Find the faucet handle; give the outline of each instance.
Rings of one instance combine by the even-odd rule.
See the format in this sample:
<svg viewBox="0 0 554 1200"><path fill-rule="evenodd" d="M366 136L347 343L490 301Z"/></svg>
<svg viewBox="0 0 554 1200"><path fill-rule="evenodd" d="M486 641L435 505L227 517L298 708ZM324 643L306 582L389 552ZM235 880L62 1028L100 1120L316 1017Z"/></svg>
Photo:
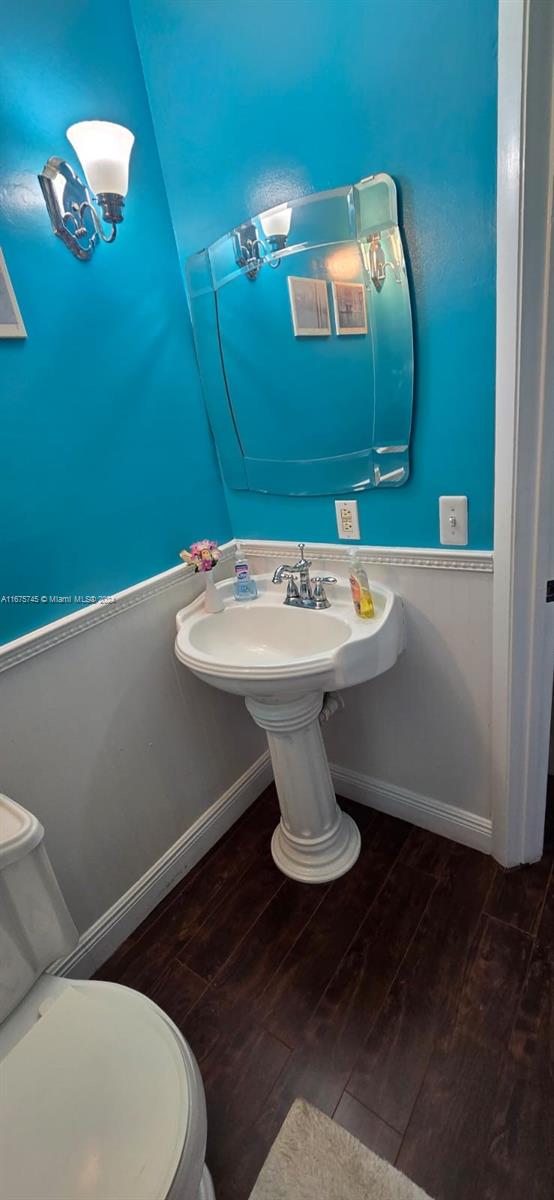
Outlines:
<svg viewBox="0 0 554 1200"><path fill-rule="evenodd" d="M317 576L312 579L313 589L313 599L317 608L328 608L330 604L325 591L325 584L330 583L337 583L336 577L329 576L325 577Z"/></svg>

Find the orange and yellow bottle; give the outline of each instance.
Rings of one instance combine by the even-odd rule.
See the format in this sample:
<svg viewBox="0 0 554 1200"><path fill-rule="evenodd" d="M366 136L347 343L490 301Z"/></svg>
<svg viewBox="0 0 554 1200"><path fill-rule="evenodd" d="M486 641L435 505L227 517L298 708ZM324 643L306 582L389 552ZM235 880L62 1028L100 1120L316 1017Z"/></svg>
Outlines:
<svg viewBox="0 0 554 1200"><path fill-rule="evenodd" d="M351 550L350 555L350 583L354 607L358 616L363 619L369 619L375 617L375 609L367 575L356 550Z"/></svg>

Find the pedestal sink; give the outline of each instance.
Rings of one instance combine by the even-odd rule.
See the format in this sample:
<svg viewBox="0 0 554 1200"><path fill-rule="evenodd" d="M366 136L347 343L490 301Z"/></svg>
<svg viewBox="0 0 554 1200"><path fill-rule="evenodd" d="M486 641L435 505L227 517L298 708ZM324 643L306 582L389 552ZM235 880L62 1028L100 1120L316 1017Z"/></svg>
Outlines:
<svg viewBox="0 0 554 1200"><path fill-rule="evenodd" d="M281 811L281 820L273 835L271 847L274 861L286 875L304 882L326 882L343 874L356 862L361 844L357 825L337 804L322 737L319 718L326 692L365 682L393 666L404 645L403 605L399 597L381 584L372 584L376 618L362 621L354 612L348 581L341 581L332 588L331 608L319 611L284 606L283 589L274 585L269 575L256 576L258 599L236 602L231 579L217 585L224 602L223 613L206 614L202 595L177 614L176 657L203 681L225 691L242 695L253 720L266 731Z"/></svg>

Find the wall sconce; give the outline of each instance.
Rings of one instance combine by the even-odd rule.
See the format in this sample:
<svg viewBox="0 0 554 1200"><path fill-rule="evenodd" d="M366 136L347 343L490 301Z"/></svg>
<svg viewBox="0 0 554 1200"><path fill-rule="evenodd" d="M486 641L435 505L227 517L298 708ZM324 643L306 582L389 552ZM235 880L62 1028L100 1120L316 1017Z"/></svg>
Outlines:
<svg viewBox="0 0 554 1200"><path fill-rule="evenodd" d="M264 262L274 269L280 265L280 258L276 257L277 252L282 251L286 246L291 225L292 211L288 204L281 204L261 214L259 218L265 240L259 238L255 224L251 221L240 226L233 233L235 259L239 267L246 267L246 276L252 280L256 278Z"/></svg>
<svg viewBox="0 0 554 1200"><path fill-rule="evenodd" d="M385 281L387 267L392 270L397 284L401 284L401 273L402 259L401 254L393 236L391 236L391 251L394 261L387 260L381 242L381 233L377 232L370 235L367 242L362 243L365 265L377 291L380 292Z"/></svg>
<svg viewBox="0 0 554 1200"><path fill-rule="evenodd" d="M115 239L118 225L123 219L123 209L128 188L129 161L135 137L126 127L106 121L83 121L68 127L67 136L81 162L90 192L66 161L56 157L50 157L38 177L54 232L78 259L90 260L99 240L111 244ZM112 228L109 236L105 233L90 195L94 196L102 211L102 220Z"/></svg>

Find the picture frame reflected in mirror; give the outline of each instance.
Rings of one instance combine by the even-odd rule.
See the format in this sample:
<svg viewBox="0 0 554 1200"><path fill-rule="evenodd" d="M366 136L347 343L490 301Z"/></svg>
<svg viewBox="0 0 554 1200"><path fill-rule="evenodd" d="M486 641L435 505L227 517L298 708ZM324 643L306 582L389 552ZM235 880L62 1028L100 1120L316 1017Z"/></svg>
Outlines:
<svg viewBox="0 0 554 1200"><path fill-rule="evenodd" d="M309 336L330 336L331 332L330 314L326 281L309 277L288 276L288 285L294 333L296 337Z"/></svg>
<svg viewBox="0 0 554 1200"><path fill-rule="evenodd" d="M332 281L335 326L337 335L366 335L368 331L366 289L363 283Z"/></svg>

